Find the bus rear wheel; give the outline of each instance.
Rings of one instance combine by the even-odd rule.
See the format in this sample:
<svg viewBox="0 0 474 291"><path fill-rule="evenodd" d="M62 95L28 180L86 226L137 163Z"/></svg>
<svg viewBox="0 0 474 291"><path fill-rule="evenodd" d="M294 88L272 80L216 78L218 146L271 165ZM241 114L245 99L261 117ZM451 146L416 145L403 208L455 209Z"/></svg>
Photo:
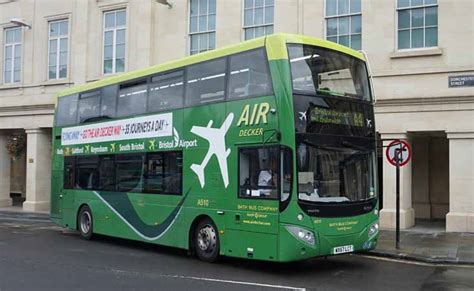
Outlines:
<svg viewBox="0 0 474 291"><path fill-rule="evenodd" d="M85 205L83 206L82 206L78 214L77 221L77 227L79 231L81 237L87 240L91 240L93 233L93 227L92 212L89 206Z"/></svg>
<svg viewBox="0 0 474 291"><path fill-rule="evenodd" d="M207 218L200 221L195 229L194 238L194 246L195 252L197 256L200 260L208 262L212 262L216 261L219 255L220 244L219 239L217 228L213 222L208 218Z"/></svg>

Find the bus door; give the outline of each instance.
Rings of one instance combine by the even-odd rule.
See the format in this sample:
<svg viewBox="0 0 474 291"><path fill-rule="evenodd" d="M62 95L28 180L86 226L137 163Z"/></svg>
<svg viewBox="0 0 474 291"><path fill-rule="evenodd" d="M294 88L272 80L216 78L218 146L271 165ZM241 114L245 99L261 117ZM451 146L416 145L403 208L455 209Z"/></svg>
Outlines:
<svg viewBox="0 0 474 291"><path fill-rule="evenodd" d="M233 239L226 245L230 246L227 251L229 255L267 260L277 260L277 249L279 225L279 218L280 200L286 196L288 185L284 180L290 178L284 173L291 170L284 166L286 150L282 150L281 146L265 146L242 147L238 149L238 193L233 211L227 217L227 230Z"/></svg>

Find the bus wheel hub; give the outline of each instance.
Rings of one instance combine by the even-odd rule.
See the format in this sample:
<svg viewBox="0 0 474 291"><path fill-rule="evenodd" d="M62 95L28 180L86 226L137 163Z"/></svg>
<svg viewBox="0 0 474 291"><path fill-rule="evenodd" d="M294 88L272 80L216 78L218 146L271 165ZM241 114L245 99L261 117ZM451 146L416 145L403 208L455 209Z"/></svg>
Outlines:
<svg viewBox="0 0 474 291"><path fill-rule="evenodd" d="M201 250L207 252L212 252L216 246L216 234L214 228L208 225L200 229L199 233L198 234L198 245Z"/></svg>
<svg viewBox="0 0 474 291"><path fill-rule="evenodd" d="M89 213L87 212L83 212L81 216L81 221L80 226L83 233L88 233L90 229L91 225L91 217Z"/></svg>

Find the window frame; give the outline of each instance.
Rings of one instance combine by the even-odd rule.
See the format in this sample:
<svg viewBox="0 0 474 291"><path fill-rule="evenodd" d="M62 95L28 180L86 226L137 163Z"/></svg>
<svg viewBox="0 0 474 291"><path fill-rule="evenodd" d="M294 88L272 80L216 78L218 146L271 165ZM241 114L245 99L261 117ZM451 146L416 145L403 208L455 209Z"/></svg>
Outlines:
<svg viewBox="0 0 474 291"><path fill-rule="evenodd" d="M128 12L126 7L120 8L102 11L102 46L101 48L102 52L102 56L101 60L102 64L101 66L102 70L102 75L106 76L126 72L127 70L127 47L128 37L127 32L128 16ZM123 29L125 35L124 40L124 60L123 71L118 72L116 69L116 65L117 37L117 31ZM112 65L111 72L107 73L105 71L105 38L106 32L113 32L112 47ZM125 25L117 26L115 22L114 27L106 28L106 15L111 13L115 13L115 20L117 12L122 12L123 10L125 13Z"/></svg>
<svg viewBox="0 0 474 291"><path fill-rule="evenodd" d="M324 14L324 39L329 41L327 37L336 37L336 43L345 46L345 45L339 43L339 38L341 35L339 32L339 18L347 17L349 20L349 26L348 33L341 36L347 36L349 40L349 46L346 47L356 50L359 50L352 47L352 35L360 35L360 42L361 46L360 50L362 50L362 36L363 32L362 19L362 0L361 1L361 8L360 12L351 12L351 0L347 0L348 2L348 13L342 14L338 14L338 7L339 1L335 0L336 2L336 14L328 16L327 13L327 1L329 0L324 0L324 8L323 6ZM329 36L327 35L328 21L330 19L337 19L337 34ZM361 21L360 29L361 29L360 33L351 33L352 27L352 17L360 15Z"/></svg>
<svg viewBox="0 0 474 291"><path fill-rule="evenodd" d="M282 145L276 144L267 144L269 145L261 144L256 145L252 145L250 146L246 145L237 147L237 192L237 199L263 200L266 201L276 201L281 203L281 191L282 191L281 187L282 183L281 172L282 171L281 166L281 159ZM242 196L240 191L241 189L240 180L241 176L240 169L241 164L240 161L241 153L243 150L256 149L256 150L261 149L268 149L275 148L278 150L278 159L277 163L279 168L278 172L278 179L276 189L277 193L276 197L269 197L269 198L258 196ZM290 195L285 202L291 200L291 192L292 188L290 189ZM294 184L294 182L291 183Z"/></svg>
<svg viewBox="0 0 474 291"><path fill-rule="evenodd" d="M22 82L23 64L23 31L22 27L18 26L11 27L7 27L2 30L4 35L3 40L3 69L2 73L3 77L2 83L10 85L19 84ZM11 64L10 80L8 83L6 80L6 67L7 63L6 58L6 53L7 47L12 47ZM20 41L18 42L7 43L7 31L14 31L19 29L20 33ZM19 50L20 58L20 62L19 71L20 76L18 81L15 81L15 68L14 66L16 54L16 48L19 44L20 48Z"/></svg>
<svg viewBox="0 0 474 291"><path fill-rule="evenodd" d="M255 4L255 0L252 0L253 4L251 8L245 8L245 0L243 0L241 6L242 4L242 35L241 37L242 41L250 40L253 39L258 38L255 36L255 32L253 33L253 37L248 39L246 37L246 30L248 29L252 29L256 28L263 27L265 31L263 36L270 35L266 33L266 29L271 26L273 31L272 34L274 33L275 19L275 8L276 4L274 0L273 5L265 5L266 0L263 0L263 6L260 6L256 7ZM263 22L262 24L258 24L246 25L245 22L245 11L248 10L252 10L252 19L254 23L255 21L255 9L258 8L262 8L263 10ZM273 21L270 23L265 23L265 8L267 8L268 7L272 7L273 9Z"/></svg>
<svg viewBox="0 0 474 291"><path fill-rule="evenodd" d="M193 0L187 0L188 8L187 28L188 42L187 55L193 55L212 50L216 48L216 42L217 20L217 0L205 0L207 4L207 9L206 14L199 14L200 1L196 0L198 4L197 7L198 11L196 16L198 20L197 21L197 32L191 32L191 3ZM192 36L199 36L207 33L207 44L206 49L202 50L199 48L196 50L192 50ZM199 30L199 17L205 15L207 19L206 25L208 30L202 31ZM209 31L209 16L213 14L215 18L214 29ZM210 14L209 7L209 1L215 1L216 11L212 14ZM214 47L210 49L210 35L214 33ZM200 47L200 41L198 38L198 47Z"/></svg>
<svg viewBox="0 0 474 291"><path fill-rule="evenodd" d="M426 0L423 0L423 4L419 5L411 6L411 0L409 0L409 5L405 7L398 7L398 0L394 1L395 5L396 18L395 29L395 41L396 51L402 51L421 50L433 48L439 48L439 4L437 0L435 4L424 4ZM423 9L423 26L414 29L423 29L423 46L419 47L412 47L412 29L413 31L412 22L412 10L416 9ZM426 46L426 28L434 28L435 26L437 29L437 46ZM410 24L408 28L400 29L398 28L399 24L399 12L405 10L410 12L410 18L409 22ZM437 24L435 25L426 26L426 9L429 8L433 8L433 7L437 8L436 12L437 20ZM399 48L399 31L409 31L409 43L410 47L406 48Z"/></svg>
<svg viewBox="0 0 474 291"><path fill-rule="evenodd" d="M48 53L47 62L47 80L63 80L68 79L69 75L69 71L70 41L70 28L71 30L70 23L71 23L69 17L64 18L56 19L48 21L48 42L47 55ZM66 70L66 77L60 77L60 43L62 39L66 39L67 46L66 55L66 64L65 62ZM56 55L57 53L56 59L55 72L56 78L50 78L49 72L49 68L51 67L50 62L50 44L51 40L57 40L56 49ZM59 35L59 31L57 36L51 36L51 26L54 22L59 24L62 22L67 22L68 33L65 35Z"/></svg>

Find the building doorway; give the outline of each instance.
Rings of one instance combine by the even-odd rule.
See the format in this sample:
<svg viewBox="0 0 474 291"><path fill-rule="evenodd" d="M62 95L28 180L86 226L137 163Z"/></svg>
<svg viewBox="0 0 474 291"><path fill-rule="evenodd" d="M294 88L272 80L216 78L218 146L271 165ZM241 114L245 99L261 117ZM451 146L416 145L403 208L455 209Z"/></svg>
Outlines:
<svg viewBox="0 0 474 291"><path fill-rule="evenodd" d="M418 132L412 134L413 140L412 189L412 204L415 211L415 219L417 224L436 227L445 226L446 215L449 211L449 142L445 132Z"/></svg>

